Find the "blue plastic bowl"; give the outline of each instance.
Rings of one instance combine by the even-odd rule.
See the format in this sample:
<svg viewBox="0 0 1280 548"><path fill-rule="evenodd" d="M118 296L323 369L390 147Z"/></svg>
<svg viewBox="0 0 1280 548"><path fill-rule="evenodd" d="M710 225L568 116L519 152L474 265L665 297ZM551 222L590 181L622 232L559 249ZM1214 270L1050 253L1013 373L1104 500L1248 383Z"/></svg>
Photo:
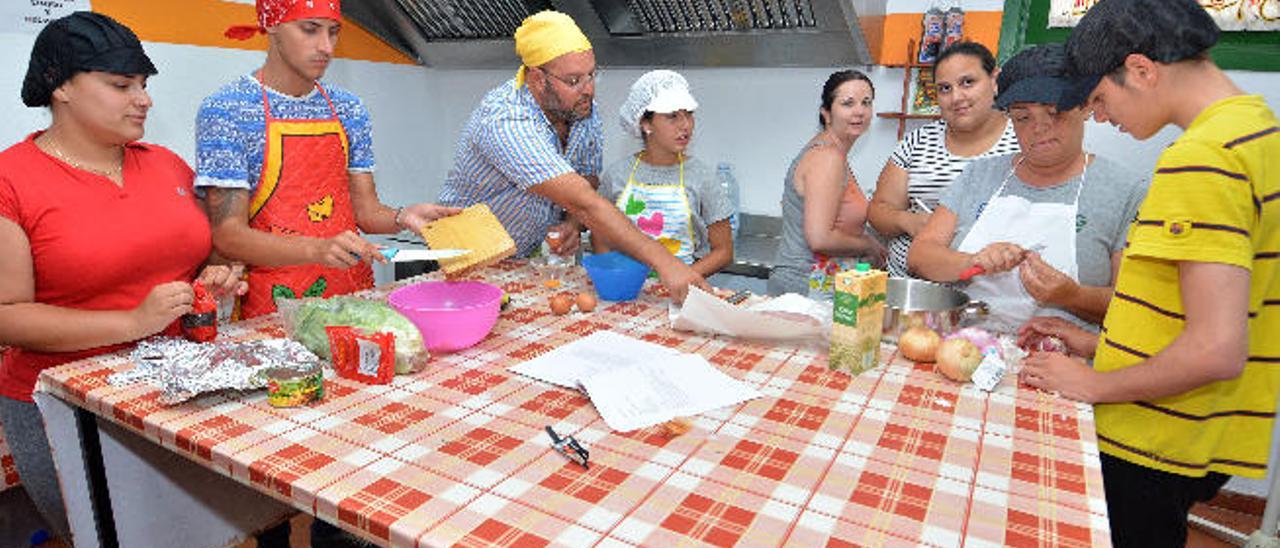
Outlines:
<svg viewBox="0 0 1280 548"><path fill-rule="evenodd" d="M636 298L649 275L649 267L619 252L602 253L583 257L583 264L596 289L599 298L611 301L628 301Z"/></svg>

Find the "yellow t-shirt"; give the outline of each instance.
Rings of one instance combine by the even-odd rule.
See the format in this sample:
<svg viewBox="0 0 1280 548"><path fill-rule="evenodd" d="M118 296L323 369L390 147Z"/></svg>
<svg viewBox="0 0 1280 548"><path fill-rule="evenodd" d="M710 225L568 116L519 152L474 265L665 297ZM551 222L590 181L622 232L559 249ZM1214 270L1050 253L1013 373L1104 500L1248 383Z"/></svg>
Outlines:
<svg viewBox="0 0 1280 548"><path fill-rule="evenodd" d="M1280 124L1260 96L1236 96L1209 105L1161 156L1147 196L1132 225L1095 359L1095 369L1107 372L1132 365L1163 350L1183 331L1185 319L1179 287L1178 261L1210 262L1241 266L1251 271L1249 309L1249 357L1242 374L1235 379L1212 383L1179 395L1156 400L1095 406L1099 448L1103 452L1140 465L1195 478L1213 472L1259 478L1265 476L1280 385Z"/></svg>

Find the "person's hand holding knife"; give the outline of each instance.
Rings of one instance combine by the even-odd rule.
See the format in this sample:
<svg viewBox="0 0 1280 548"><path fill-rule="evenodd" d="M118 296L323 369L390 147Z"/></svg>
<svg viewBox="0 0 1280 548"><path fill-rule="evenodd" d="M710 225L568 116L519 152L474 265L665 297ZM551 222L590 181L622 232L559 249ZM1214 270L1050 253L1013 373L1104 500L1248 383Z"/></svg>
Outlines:
<svg viewBox="0 0 1280 548"><path fill-rule="evenodd" d="M1038 244L1028 249L1012 243L1004 242L995 242L988 245L970 257L970 266L961 272L958 277L960 281L966 281L978 275L999 273L1009 271L1020 265L1030 252L1038 252L1043 249L1043 245Z"/></svg>
<svg viewBox="0 0 1280 548"><path fill-rule="evenodd" d="M387 259L380 253L377 246L361 237L353 231L348 230L330 238L315 238L309 239L311 263L324 265L334 268L349 268L363 261L386 263Z"/></svg>

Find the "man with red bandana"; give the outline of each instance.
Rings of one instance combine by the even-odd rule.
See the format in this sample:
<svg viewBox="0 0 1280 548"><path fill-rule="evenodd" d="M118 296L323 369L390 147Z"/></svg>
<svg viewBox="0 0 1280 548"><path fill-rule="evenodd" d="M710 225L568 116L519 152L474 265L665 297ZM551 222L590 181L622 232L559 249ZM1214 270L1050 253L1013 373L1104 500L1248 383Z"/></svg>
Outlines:
<svg viewBox="0 0 1280 548"><path fill-rule="evenodd" d="M375 167L368 111L354 94L321 80L331 60L341 28L340 0L257 0L257 27L232 27L227 37L242 40L263 32L269 43L265 64L222 87L204 100L196 118L196 188L206 193L215 250L224 257L248 264L249 291L240 301L241 318L273 313L275 297L332 296L373 287L370 260L382 260L375 246L360 237L359 233L393 233L405 229L416 231L425 223L460 210L422 203L395 209L379 202L372 174ZM312 546L362 545L356 538L317 518L311 527ZM287 522L258 536L258 546L289 546L290 527Z"/></svg>
<svg viewBox="0 0 1280 548"><path fill-rule="evenodd" d="M360 100L347 90L320 81L330 63L341 29L340 0L257 0L258 27L232 27L226 36L242 39L259 32L267 35L269 46L264 65L224 86L203 101L196 120L196 188L206 193L215 249L221 256L248 264L249 292L240 301L240 317L248 318L275 311L274 298L338 295L372 287L371 260L383 260L374 245L363 239L360 233L394 233L404 229L415 231L431 220L456 213L457 209L422 203L395 209L379 202L372 174L375 168L369 114Z"/></svg>

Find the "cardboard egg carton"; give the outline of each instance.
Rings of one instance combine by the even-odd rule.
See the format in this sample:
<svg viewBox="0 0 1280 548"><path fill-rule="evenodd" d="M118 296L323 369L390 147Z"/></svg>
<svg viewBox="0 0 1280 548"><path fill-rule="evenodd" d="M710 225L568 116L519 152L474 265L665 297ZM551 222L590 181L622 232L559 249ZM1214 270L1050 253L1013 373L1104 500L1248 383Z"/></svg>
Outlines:
<svg viewBox="0 0 1280 548"><path fill-rule="evenodd" d="M501 261L515 254L516 250L515 242L486 204L477 204L466 208L459 214L439 219L424 226L421 230L421 234L430 249L470 249L470 253L457 257L439 260L441 270L447 279L454 279Z"/></svg>

